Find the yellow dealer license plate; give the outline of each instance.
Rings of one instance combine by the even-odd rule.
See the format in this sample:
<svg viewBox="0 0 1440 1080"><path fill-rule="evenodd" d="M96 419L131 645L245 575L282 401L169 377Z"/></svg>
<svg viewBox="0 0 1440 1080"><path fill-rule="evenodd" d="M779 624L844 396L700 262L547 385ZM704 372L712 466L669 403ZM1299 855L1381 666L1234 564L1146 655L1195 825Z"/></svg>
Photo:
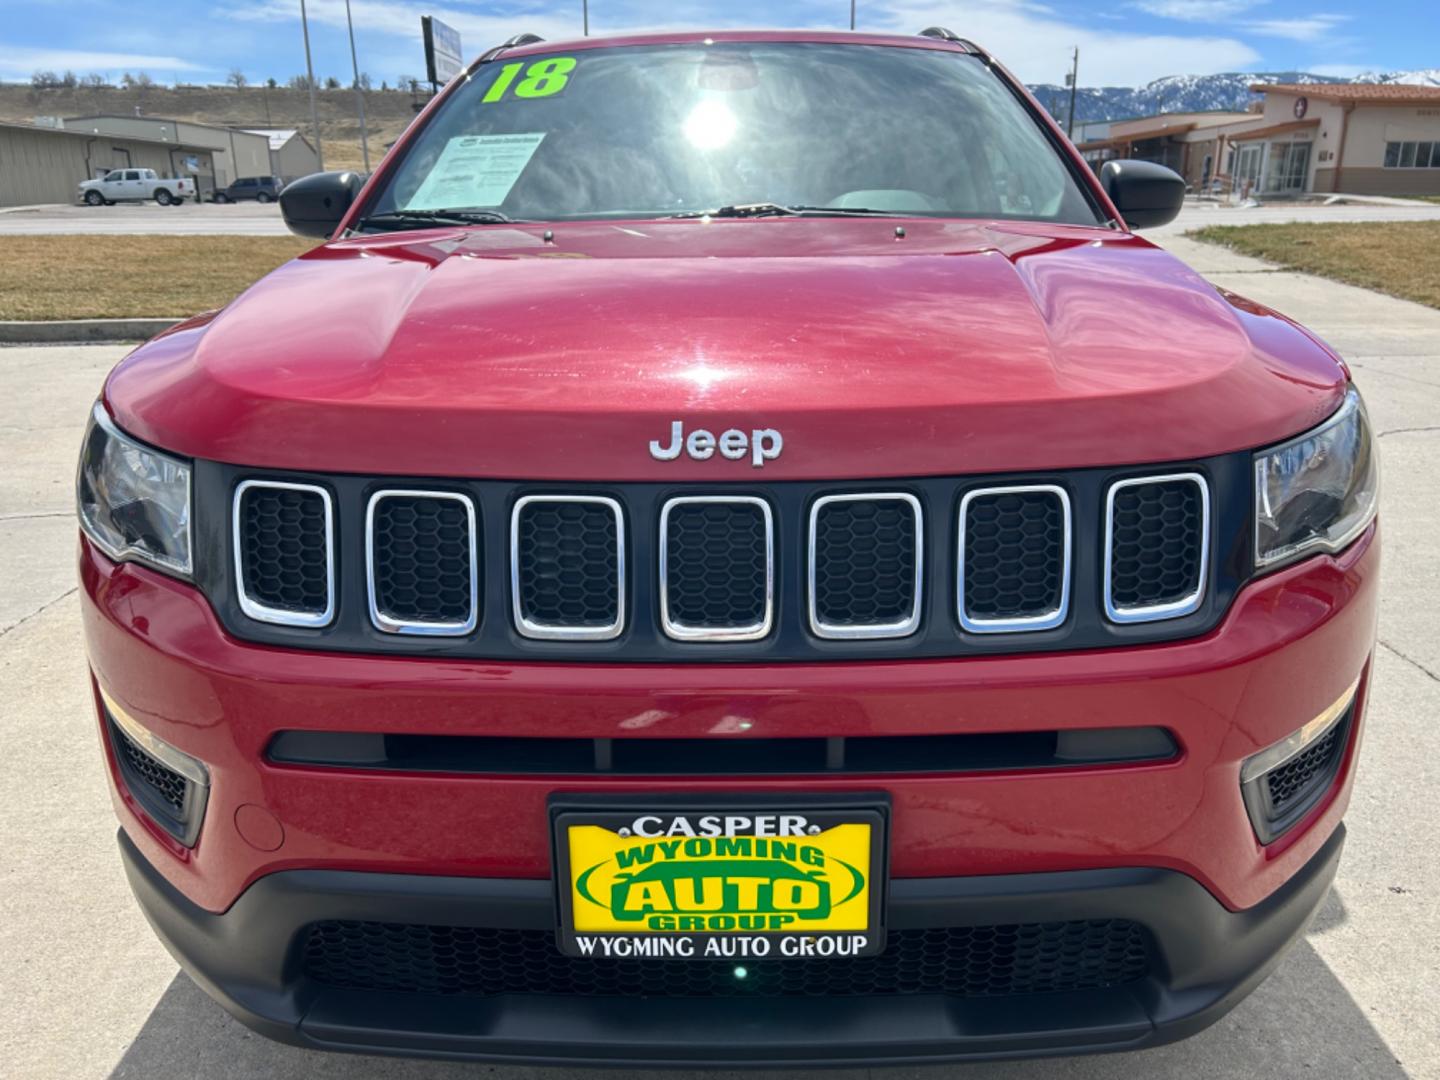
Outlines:
<svg viewBox="0 0 1440 1080"><path fill-rule="evenodd" d="M552 803L561 951L568 955L608 959L788 959L861 957L879 954L885 942L883 917L887 807L875 802L728 805L640 806L562 801Z"/></svg>

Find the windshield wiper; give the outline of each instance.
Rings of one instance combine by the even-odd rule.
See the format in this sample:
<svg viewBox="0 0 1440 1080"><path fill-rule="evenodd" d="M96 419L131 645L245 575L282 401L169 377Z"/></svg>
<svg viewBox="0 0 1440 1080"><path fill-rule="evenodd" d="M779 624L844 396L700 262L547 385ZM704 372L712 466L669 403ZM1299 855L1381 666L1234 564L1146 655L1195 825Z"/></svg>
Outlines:
<svg viewBox="0 0 1440 1080"><path fill-rule="evenodd" d="M379 225L402 228L409 227L426 227L449 224L513 224L516 220L499 211L457 208L453 209L426 209L398 210L375 214L360 220L357 225L362 228L372 225Z"/></svg>
<svg viewBox="0 0 1440 1080"><path fill-rule="evenodd" d="M796 204L792 205L783 205L770 202L730 205L709 210L684 212L666 215L671 219L728 218L742 218L776 216L842 217L847 216L903 216L891 211L859 207L837 207Z"/></svg>

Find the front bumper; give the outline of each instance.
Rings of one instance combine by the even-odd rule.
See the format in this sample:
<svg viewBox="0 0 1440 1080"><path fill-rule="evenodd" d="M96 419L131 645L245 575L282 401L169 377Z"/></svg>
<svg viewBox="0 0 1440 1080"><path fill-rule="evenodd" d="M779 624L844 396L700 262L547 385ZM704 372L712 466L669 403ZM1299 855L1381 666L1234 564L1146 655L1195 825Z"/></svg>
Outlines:
<svg viewBox="0 0 1440 1080"><path fill-rule="evenodd" d="M212 912L225 911L257 879L295 867L463 877L546 879L551 875L547 801L553 794L849 792L884 790L893 805L890 864L895 879L1144 867L1175 870L1197 881L1232 911L1259 904L1309 861L1338 824L1348 802L1368 687L1362 679L1347 753L1331 791L1294 828L1269 846L1257 841L1239 789L1240 762L1289 734L1333 703L1369 667L1378 598L1379 546L1374 530L1338 557L1320 556L1259 579L1242 590L1215 632L1170 644L1062 653L903 662L673 665L486 662L323 653L246 644L227 636L198 590L140 567L114 563L81 541L81 605L91 667L99 689L158 737L208 766L211 783L204 824L194 848L182 848L139 813L110 760L116 810L131 841L188 900ZM795 736L914 736L1156 726L1168 728L1182 752L1160 763L1041 770L722 776L406 773L276 764L265 753L278 731L396 732L410 735L715 740Z"/></svg>
<svg viewBox="0 0 1440 1080"><path fill-rule="evenodd" d="M1140 1048L1189 1036L1221 1017L1266 976L1321 903L1334 876L1345 836L1342 825L1285 885L1252 909L1231 913L1192 878L1157 868L1124 868L1040 874L896 880L891 884L890 929L1083 919L1131 919L1147 928L1154 956L1147 976L1100 990L987 998L895 994L825 998L740 996L717 998L578 996L507 994L480 997L331 988L306 975L300 941L307 925L332 919L553 930L553 894L549 881L291 870L261 877L223 914L209 913L183 897L121 831L120 848L130 884L157 933L194 979L244 1023L274 1039L318 1049L463 1058L526 1064L603 1064L634 1067L770 1065L823 1067L1076 1053Z"/></svg>

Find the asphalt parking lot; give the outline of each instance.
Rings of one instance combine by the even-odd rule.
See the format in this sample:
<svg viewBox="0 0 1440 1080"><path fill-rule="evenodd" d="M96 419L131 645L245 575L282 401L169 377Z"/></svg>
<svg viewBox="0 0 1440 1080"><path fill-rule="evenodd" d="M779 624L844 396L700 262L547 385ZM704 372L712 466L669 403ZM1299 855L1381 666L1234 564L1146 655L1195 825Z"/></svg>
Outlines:
<svg viewBox="0 0 1440 1080"><path fill-rule="evenodd" d="M153 937L128 894L114 849L114 828L89 704L73 580L72 468L84 421L105 372L126 349L93 346L0 349L0 591L0 675L5 691L0 731L8 750L0 781L0 1015L0 1074L9 1077L301 1077L558 1080L567 1073L319 1055L271 1044L232 1021L192 985ZM1298 316L1350 359L1381 437L1384 472L1382 516L1386 545L1381 631L1364 754L1349 819L1350 840L1335 888L1314 926L1273 977L1223 1022L1186 1043L1134 1055L916 1070L871 1070L874 1078L1183 1078L1205 1077L1440 1078L1440 813L1440 563L1435 558L1440 521L1440 312L1291 273L1181 239L1165 241L1216 283ZM159 211L168 221L211 209L184 207ZM253 208L215 207L226 215Z"/></svg>
<svg viewBox="0 0 1440 1080"><path fill-rule="evenodd" d="M277 204L264 205L251 201L222 204L188 202L163 208L153 202L126 202L112 206L56 205L0 210L0 234L99 235L128 234L202 235L213 234L250 235L288 235Z"/></svg>

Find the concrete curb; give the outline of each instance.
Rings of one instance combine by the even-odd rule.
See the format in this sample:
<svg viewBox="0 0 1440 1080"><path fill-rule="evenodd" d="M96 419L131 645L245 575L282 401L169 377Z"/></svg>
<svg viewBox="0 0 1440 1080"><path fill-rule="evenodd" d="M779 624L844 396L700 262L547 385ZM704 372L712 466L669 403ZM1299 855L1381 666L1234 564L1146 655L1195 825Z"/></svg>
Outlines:
<svg viewBox="0 0 1440 1080"><path fill-rule="evenodd" d="M181 321L177 318L128 318L120 319L60 320L50 321L0 321L0 344L33 344L107 342L133 342L144 341Z"/></svg>

